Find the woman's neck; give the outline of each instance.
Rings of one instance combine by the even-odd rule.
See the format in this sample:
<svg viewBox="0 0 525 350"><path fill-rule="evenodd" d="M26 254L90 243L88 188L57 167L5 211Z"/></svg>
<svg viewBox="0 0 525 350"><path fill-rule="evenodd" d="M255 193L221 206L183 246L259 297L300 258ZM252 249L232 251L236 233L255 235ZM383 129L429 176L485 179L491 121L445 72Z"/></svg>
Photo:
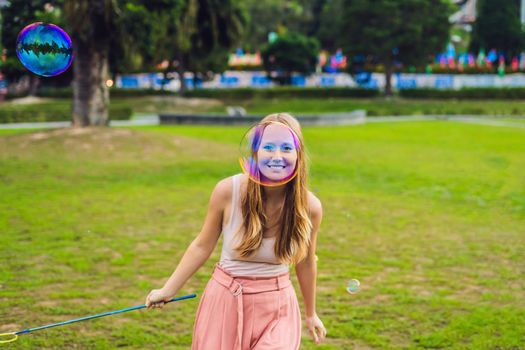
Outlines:
<svg viewBox="0 0 525 350"><path fill-rule="evenodd" d="M271 203L276 203L282 201L284 197L286 188L286 185L282 185L273 187L267 186L263 186L263 190L267 201Z"/></svg>

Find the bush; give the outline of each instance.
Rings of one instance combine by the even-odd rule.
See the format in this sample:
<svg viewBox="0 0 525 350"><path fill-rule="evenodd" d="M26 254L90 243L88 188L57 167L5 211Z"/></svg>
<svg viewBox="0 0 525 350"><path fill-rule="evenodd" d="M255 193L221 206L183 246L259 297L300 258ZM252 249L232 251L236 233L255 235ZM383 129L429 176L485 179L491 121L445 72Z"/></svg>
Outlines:
<svg viewBox="0 0 525 350"><path fill-rule="evenodd" d="M172 91L149 89L125 89L113 88L109 89L110 93L110 97L135 97L157 95L171 95L176 94ZM70 87L66 88L42 88L37 92L37 96L41 97L54 98L73 98L73 89Z"/></svg>
<svg viewBox="0 0 525 350"><path fill-rule="evenodd" d="M61 121L68 121L72 120L71 103L57 103L25 105L0 105L0 123L38 122ZM131 107L121 106L109 106L109 115L111 120L127 120L131 117L132 113Z"/></svg>
<svg viewBox="0 0 525 350"><path fill-rule="evenodd" d="M263 66L267 72L279 72L276 77L272 76L272 79L282 85L287 85L291 84L292 71L308 75L314 72L318 60L319 42L315 38L302 35L298 33L288 32L278 37L275 41L268 44L262 51Z"/></svg>
<svg viewBox="0 0 525 350"><path fill-rule="evenodd" d="M465 88L457 90L429 89L406 89L398 91L400 96L406 98L439 99L525 99L525 88Z"/></svg>
<svg viewBox="0 0 525 350"><path fill-rule="evenodd" d="M341 98L345 97L362 98L370 98L379 96L379 90L374 89L352 88L348 88L342 87L338 88L294 87L277 87L275 88L262 89L260 88L243 88L221 89L198 89L186 91L185 96L190 97L212 98L237 100L242 99L265 98Z"/></svg>

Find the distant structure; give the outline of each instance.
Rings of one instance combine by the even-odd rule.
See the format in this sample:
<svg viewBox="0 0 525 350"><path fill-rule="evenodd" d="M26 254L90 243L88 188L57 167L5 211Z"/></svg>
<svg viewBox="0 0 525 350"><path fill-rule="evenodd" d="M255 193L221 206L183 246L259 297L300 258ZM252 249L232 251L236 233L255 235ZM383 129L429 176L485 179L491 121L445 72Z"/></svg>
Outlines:
<svg viewBox="0 0 525 350"><path fill-rule="evenodd" d="M453 24L458 25L471 25L475 22L476 18L476 12L477 0L453 0L454 4L460 7L460 10L455 13L449 17L449 21Z"/></svg>

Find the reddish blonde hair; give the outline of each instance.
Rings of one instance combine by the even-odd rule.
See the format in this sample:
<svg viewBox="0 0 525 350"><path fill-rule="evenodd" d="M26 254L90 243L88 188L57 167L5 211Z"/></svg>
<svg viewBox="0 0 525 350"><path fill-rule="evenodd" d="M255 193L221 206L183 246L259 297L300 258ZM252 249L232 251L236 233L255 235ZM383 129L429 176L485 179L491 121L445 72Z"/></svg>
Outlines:
<svg viewBox="0 0 525 350"><path fill-rule="evenodd" d="M303 138L299 122L292 115L285 113L276 113L269 115L262 119L259 125L267 126L273 122L281 123L289 127L297 136L299 143L297 150L297 163L296 167L297 175L285 185L284 203L279 220L280 230L274 246L274 252L280 262L296 264L307 256L310 243L310 238L312 227L308 209L307 168L307 155L305 151ZM266 227L268 219L264 212L263 202L266 198L260 184L252 180L248 180L247 189L241 200L243 223L238 234L242 235L241 241L236 250L242 258L248 258L258 250L262 243L263 231ZM257 158L256 149L251 157Z"/></svg>

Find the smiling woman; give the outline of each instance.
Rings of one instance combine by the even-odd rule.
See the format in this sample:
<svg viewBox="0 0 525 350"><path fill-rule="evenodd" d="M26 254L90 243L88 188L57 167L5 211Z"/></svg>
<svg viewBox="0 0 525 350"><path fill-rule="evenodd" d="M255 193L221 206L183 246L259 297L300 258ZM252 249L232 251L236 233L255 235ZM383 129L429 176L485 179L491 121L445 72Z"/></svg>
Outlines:
<svg viewBox="0 0 525 350"><path fill-rule="evenodd" d="M151 291L146 300L147 307L162 307L207 260L213 251L221 234L223 238L221 257L203 294L197 311L192 342L192 350L219 349L228 350L259 349L290 350L299 348L301 339L301 315L295 290L290 280L289 266L294 265L304 301L307 326L314 341L318 344L326 335L326 329L317 315L315 303L317 266L315 258L317 233L322 217L321 203L307 188L307 176L306 155L299 122L288 113L276 113L266 117L246 134L247 155L241 159L241 165L245 174L238 174L219 181L211 195L208 211L202 230L187 250L172 275L161 289Z"/></svg>
<svg viewBox="0 0 525 350"><path fill-rule="evenodd" d="M284 125L277 123L272 123L265 128L261 141L261 146L257 153L260 171L264 182L279 182L291 180L296 174L297 155L295 137L293 131Z"/></svg>
<svg viewBox="0 0 525 350"><path fill-rule="evenodd" d="M279 186L285 184L293 179L297 175L299 151L301 150L299 139L293 129L281 122L267 120L266 122L261 122L246 133L245 138L241 144L245 148L241 150L242 154L240 161L244 173L249 176L251 180L265 186Z"/></svg>

